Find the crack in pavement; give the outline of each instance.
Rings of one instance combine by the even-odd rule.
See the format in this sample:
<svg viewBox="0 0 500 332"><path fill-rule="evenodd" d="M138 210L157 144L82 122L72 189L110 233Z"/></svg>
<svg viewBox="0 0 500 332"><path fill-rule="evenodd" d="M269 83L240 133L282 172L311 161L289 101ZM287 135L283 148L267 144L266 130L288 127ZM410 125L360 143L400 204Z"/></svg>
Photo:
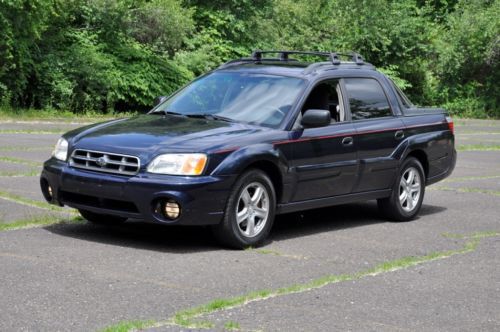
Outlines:
<svg viewBox="0 0 500 332"><path fill-rule="evenodd" d="M162 288L171 289L179 289L197 292L201 292L201 289L197 287L188 286L155 279L141 277L130 273L131 272L125 273L124 271L116 272L107 272L91 268L86 268L78 264L59 262L56 264L52 261L39 256L22 255L9 252L0 252L0 257L5 257L17 259L30 262L43 263L51 264L52 266L57 265L61 268L69 269L73 271L77 271L102 278L107 280L110 279L131 282L149 284Z"/></svg>
<svg viewBox="0 0 500 332"><path fill-rule="evenodd" d="M209 314L225 310L244 306L249 303L266 300L272 298L296 293L300 293L321 288L325 286L346 281L357 280L368 277L405 269L432 261L444 259L460 254L465 254L476 250L482 239L490 237L495 237L500 236L500 231L491 231L489 232L479 232L467 235L447 234L444 238L449 238L467 240L462 247L454 250L432 252L428 254L419 256L410 256L381 263L372 268L352 274L332 275L324 276L303 284L297 284L272 290L265 289L251 292L244 295L223 299L217 299L206 304L177 312L170 318L164 321L142 321L138 320L134 321L125 321L105 328L101 331L110 332L121 332L139 329L155 328L169 326L176 326L186 328L206 329L215 327L213 323L208 321L199 321L200 317Z"/></svg>
<svg viewBox="0 0 500 332"><path fill-rule="evenodd" d="M485 189L477 188L465 187L461 187L455 188L443 186L435 186L427 188L427 190L436 191L451 191L459 193L480 193L495 196L500 196L500 191Z"/></svg>
<svg viewBox="0 0 500 332"><path fill-rule="evenodd" d="M72 209L71 210L61 207L53 205L39 201L31 199L4 191L0 191L0 199L1 199L24 205L41 209L46 210L53 211L62 212L70 214L77 214L77 212Z"/></svg>

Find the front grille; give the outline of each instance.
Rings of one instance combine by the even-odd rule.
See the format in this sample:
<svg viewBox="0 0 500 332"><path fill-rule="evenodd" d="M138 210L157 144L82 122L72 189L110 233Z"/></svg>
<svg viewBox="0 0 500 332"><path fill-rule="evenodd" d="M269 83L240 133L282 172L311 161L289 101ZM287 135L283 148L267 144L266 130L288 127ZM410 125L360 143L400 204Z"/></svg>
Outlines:
<svg viewBox="0 0 500 332"><path fill-rule="evenodd" d="M138 173L140 166L140 161L138 157L133 156L86 150L77 149L72 154L70 158L70 166L94 171L112 173L124 175L134 175Z"/></svg>

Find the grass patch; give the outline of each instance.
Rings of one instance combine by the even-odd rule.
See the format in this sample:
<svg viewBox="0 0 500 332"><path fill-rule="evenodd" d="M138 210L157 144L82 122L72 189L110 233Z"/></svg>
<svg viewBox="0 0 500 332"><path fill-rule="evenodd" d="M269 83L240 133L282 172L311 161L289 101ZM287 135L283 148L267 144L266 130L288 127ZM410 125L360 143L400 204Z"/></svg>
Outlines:
<svg viewBox="0 0 500 332"><path fill-rule="evenodd" d="M224 329L230 331L240 330L241 328L239 323L233 321L229 321L224 324Z"/></svg>
<svg viewBox="0 0 500 332"><path fill-rule="evenodd" d="M274 250L264 249L252 249L249 251L253 251L257 253L267 255L280 256L284 256L283 254L279 252Z"/></svg>
<svg viewBox="0 0 500 332"><path fill-rule="evenodd" d="M0 147L0 152L22 151L27 151L25 152L34 151L50 151L51 147L37 147L15 146L3 146L5 147Z"/></svg>
<svg viewBox="0 0 500 332"><path fill-rule="evenodd" d="M39 130L33 129L12 129L0 130L0 134L33 134L42 135L51 134L49 135L58 134L62 134L70 130L68 129L61 129L56 128L52 129Z"/></svg>
<svg viewBox="0 0 500 332"><path fill-rule="evenodd" d="M471 136L473 137L461 137L461 139L471 143L464 143L456 144L456 148L457 147L461 145L474 144L483 145L487 145L484 143L495 143L491 145L495 145L498 144L499 140L494 138L496 137L489 138L479 137L475 137Z"/></svg>
<svg viewBox="0 0 500 332"><path fill-rule="evenodd" d="M469 126L467 127L473 126L494 127L500 126L500 122L487 120L485 119L464 118L458 118L458 120L457 121L457 116L454 116L454 122L456 126ZM475 122L471 122L475 120L477 120Z"/></svg>
<svg viewBox="0 0 500 332"><path fill-rule="evenodd" d="M71 122L75 121L80 122L82 121L89 122L99 121L111 119L119 117L130 117L138 114L134 112L117 112L107 113L91 112L91 111L77 114L69 111L50 109L41 110L33 109L16 109L3 106L5 107L0 107L0 120L19 121L35 121L39 120L63 122Z"/></svg>
<svg viewBox="0 0 500 332"><path fill-rule="evenodd" d="M3 191L0 191L0 198L7 200L24 205L35 207L42 209L61 212L77 214L72 210L68 210L61 207L44 202L34 200L18 195Z"/></svg>
<svg viewBox="0 0 500 332"><path fill-rule="evenodd" d="M466 187L456 188L441 186L433 186L428 188L428 190L434 190L453 191L463 193L480 193L497 196L500 196L500 191L486 189L476 188L472 188Z"/></svg>
<svg viewBox="0 0 500 332"><path fill-rule="evenodd" d="M247 251L254 252L259 254L270 255L287 258L300 259L307 259L306 257L298 255L293 255L285 254L275 250L265 249L257 249L250 247L249 247L245 249Z"/></svg>
<svg viewBox="0 0 500 332"><path fill-rule="evenodd" d="M101 330L101 332L124 332L144 329L154 327L156 323L155 321L151 320L135 320L133 321L126 321L110 327L104 328L106 329Z"/></svg>
<svg viewBox="0 0 500 332"><path fill-rule="evenodd" d="M243 306L250 302L268 299L273 297L308 291L320 288L329 285L345 281L356 280L380 274L404 269L435 260L444 259L455 255L468 253L477 249L481 239L496 236L500 236L500 232L494 231L487 232L479 232L468 235L453 235L453 238L464 239L468 239L460 249L433 252L422 256L410 256L381 263L372 268L357 273L338 275L327 275L303 284L297 284L272 290L264 290L254 291L244 295L223 299L218 299L203 305L178 312L169 320L162 322L157 322L155 326L176 325L186 328L213 328L214 324L204 321L201 322L196 319L201 316L219 311ZM449 234L444 237L452 237Z"/></svg>
<svg viewBox="0 0 500 332"><path fill-rule="evenodd" d="M28 228L45 226L55 224L68 224L81 223L85 220L80 217L75 217L71 219L65 219L61 220L53 216L38 216L33 218L13 221L8 223L0 223L0 231L4 231L20 229Z"/></svg>
<svg viewBox="0 0 500 332"><path fill-rule="evenodd" d="M12 157L2 156L0 156L0 161L4 162L20 164L31 166L36 166L41 167L42 165L42 163L30 160Z"/></svg>
<svg viewBox="0 0 500 332"><path fill-rule="evenodd" d="M461 145L457 146L457 150L460 151L500 151L500 145L493 145L475 144L471 144L469 145Z"/></svg>
<svg viewBox="0 0 500 332"><path fill-rule="evenodd" d="M25 172L7 171L0 171L0 177L25 177L36 176L40 174L40 170L32 170Z"/></svg>
<svg viewBox="0 0 500 332"><path fill-rule="evenodd" d="M294 293L298 293L323 287L330 284L359 279L369 276L373 276L379 274L408 268L420 264L434 260L446 258L457 254L461 254L475 250L479 242L479 236L465 244L463 248L459 249L440 252L434 252L424 256L411 256L382 263L370 269L357 273L352 274L334 275L325 276L304 284L297 284L275 290L263 290L250 293L249 294L228 299L219 299L202 306L179 312L174 316L173 321L176 324L188 328L192 328L196 327L196 323L194 319L202 315L225 309L241 306L253 301L262 300L276 296L286 295Z"/></svg>
<svg viewBox="0 0 500 332"><path fill-rule="evenodd" d="M473 131L465 130L463 131L459 131L455 134L459 136L464 135L500 135L500 131Z"/></svg>
<svg viewBox="0 0 500 332"><path fill-rule="evenodd" d="M482 232L478 232L471 234L464 234L444 233L441 235L447 238L458 239L479 239L491 237L495 237L500 236L500 232L494 231L480 231Z"/></svg>
<svg viewBox="0 0 500 332"><path fill-rule="evenodd" d="M480 180L491 179L500 178L500 175L493 175L489 176L468 176L464 177L448 178L442 181L443 182L458 182L467 181Z"/></svg>

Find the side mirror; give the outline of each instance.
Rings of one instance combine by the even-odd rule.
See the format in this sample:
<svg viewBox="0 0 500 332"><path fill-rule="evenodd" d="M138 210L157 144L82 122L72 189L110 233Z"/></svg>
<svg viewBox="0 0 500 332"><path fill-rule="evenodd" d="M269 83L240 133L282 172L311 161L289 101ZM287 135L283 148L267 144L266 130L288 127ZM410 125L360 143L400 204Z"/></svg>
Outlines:
<svg viewBox="0 0 500 332"><path fill-rule="evenodd" d="M160 96L156 98L155 98L153 107L155 107L164 102L167 98L167 96Z"/></svg>
<svg viewBox="0 0 500 332"><path fill-rule="evenodd" d="M305 128L311 128L328 126L331 122L331 115L328 110L316 109L308 109L303 115L301 121L301 125Z"/></svg>

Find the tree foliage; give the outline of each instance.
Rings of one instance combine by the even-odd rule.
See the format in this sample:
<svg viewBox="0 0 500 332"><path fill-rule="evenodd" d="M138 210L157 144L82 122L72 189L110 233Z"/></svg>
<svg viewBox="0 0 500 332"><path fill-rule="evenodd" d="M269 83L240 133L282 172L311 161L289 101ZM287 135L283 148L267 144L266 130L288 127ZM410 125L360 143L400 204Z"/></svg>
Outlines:
<svg viewBox="0 0 500 332"><path fill-rule="evenodd" d="M419 104L445 105L453 112L469 116L500 116L499 105L500 94L499 87L500 0L215 0L211 1L193 0L0 0L0 101L15 107L56 108L80 112L89 110L114 111L147 109L156 96L169 94L190 79L216 67L224 61L247 55L254 49L284 49L357 51L391 77Z"/></svg>

